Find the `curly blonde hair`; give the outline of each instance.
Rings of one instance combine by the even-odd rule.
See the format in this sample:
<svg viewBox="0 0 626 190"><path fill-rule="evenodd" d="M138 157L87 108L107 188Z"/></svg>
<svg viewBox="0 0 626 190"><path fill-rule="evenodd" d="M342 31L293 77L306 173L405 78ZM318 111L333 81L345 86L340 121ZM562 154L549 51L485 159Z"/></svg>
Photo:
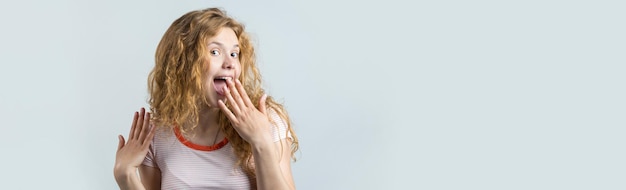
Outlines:
<svg viewBox="0 0 626 190"><path fill-rule="evenodd" d="M149 75L148 86L150 96L149 101L155 126L177 127L181 132L190 131L199 124L199 111L209 105L205 96L206 88L204 84L208 69L206 62L208 54L207 48L208 40L217 34L221 28L228 27L234 31L238 39L240 47L240 61L242 69L239 79L243 85L252 102L258 102L265 91L261 87L261 76L256 66L254 49L249 36L244 30L244 26L230 17L223 11L217 8L210 8L201 10L192 11L175 20L164 34L157 48L155 58L155 66ZM236 166L240 167L252 178L256 177L253 163L251 145L240 137L226 116L221 111L218 115L218 123L232 147L237 158ZM294 154L298 149L298 139L291 125L290 119L283 106L275 101L272 97L268 96L266 102L267 108L275 111L287 124L287 132L291 134L291 155L295 162Z"/></svg>

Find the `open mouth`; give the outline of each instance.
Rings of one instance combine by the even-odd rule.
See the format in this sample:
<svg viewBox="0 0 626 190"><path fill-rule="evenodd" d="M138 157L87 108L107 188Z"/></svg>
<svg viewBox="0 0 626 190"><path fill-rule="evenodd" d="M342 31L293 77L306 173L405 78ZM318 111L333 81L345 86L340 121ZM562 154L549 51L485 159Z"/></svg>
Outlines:
<svg viewBox="0 0 626 190"><path fill-rule="evenodd" d="M214 87L217 93L222 96L225 96L224 86L225 88L227 85L227 80L232 80L232 77L229 77L222 76L214 78Z"/></svg>

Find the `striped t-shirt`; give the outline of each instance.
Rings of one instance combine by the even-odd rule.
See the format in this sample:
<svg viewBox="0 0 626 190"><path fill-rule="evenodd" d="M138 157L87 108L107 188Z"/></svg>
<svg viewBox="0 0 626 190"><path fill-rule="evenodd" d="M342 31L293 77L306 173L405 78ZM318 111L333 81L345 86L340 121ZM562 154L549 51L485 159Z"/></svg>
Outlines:
<svg viewBox="0 0 626 190"><path fill-rule="evenodd" d="M184 189L188 190L203 189L250 189L250 180L240 167L235 167L237 158L226 138L213 146L206 146L194 144L184 138L178 131L173 128L172 130L158 130L154 137L148 153L142 164L151 167L155 167L161 170L161 189ZM274 143L291 136L287 131L287 124L274 112L270 110L270 115L276 124L270 128L273 135Z"/></svg>

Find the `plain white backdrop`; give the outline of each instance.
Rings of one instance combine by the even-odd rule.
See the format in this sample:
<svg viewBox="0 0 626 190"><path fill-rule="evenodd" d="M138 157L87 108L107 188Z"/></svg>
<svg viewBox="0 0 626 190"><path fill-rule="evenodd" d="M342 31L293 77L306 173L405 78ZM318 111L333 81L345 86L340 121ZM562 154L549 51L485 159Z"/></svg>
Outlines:
<svg viewBox="0 0 626 190"><path fill-rule="evenodd" d="M134 111L147 104L146 78L153 65L154 50L162 35L173 21L188 11L210 7L220 7L245 24L256 44L259 64L267 91L286 105L301 141L299 160L293 164L293 173L298 189L424 189L432 190L486 189L626 189L625 139L626 129L626 45L625 4L620 1L487 1L332 1L328 0L306 1L216 1L184 0L173 1L121 0L95 1L65 0L16 0L0 2L0 127L0 189L117 189L112 173L118 134L127 135Z"/></svg>

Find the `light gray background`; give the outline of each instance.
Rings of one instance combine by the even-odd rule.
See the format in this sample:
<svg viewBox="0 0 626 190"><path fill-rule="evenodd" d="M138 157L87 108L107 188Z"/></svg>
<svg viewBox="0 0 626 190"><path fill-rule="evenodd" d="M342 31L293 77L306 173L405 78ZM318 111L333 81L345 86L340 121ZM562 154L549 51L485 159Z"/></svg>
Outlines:
<svg viewBox="0 0 626 190"><path fill-rule="evenodd" d="M215 6L225 8L229 14L245 23L257 46L259 63L268 92L285 103L301 141L300 160L292 165L298 189L626 189L625 138L626 91L624 87L626 66L625 5L622 1L485 1L343 1L327 0L303 1L223 1L179 0L175 1L133 0L86 1L78 0L16 0L0 2L0 88L0 151L0 189L117 189L112 173L118 134L127 134L133 111L147 105L146 77L152 67L155 48L166 28L177 18L188 11Z"/></svg>

